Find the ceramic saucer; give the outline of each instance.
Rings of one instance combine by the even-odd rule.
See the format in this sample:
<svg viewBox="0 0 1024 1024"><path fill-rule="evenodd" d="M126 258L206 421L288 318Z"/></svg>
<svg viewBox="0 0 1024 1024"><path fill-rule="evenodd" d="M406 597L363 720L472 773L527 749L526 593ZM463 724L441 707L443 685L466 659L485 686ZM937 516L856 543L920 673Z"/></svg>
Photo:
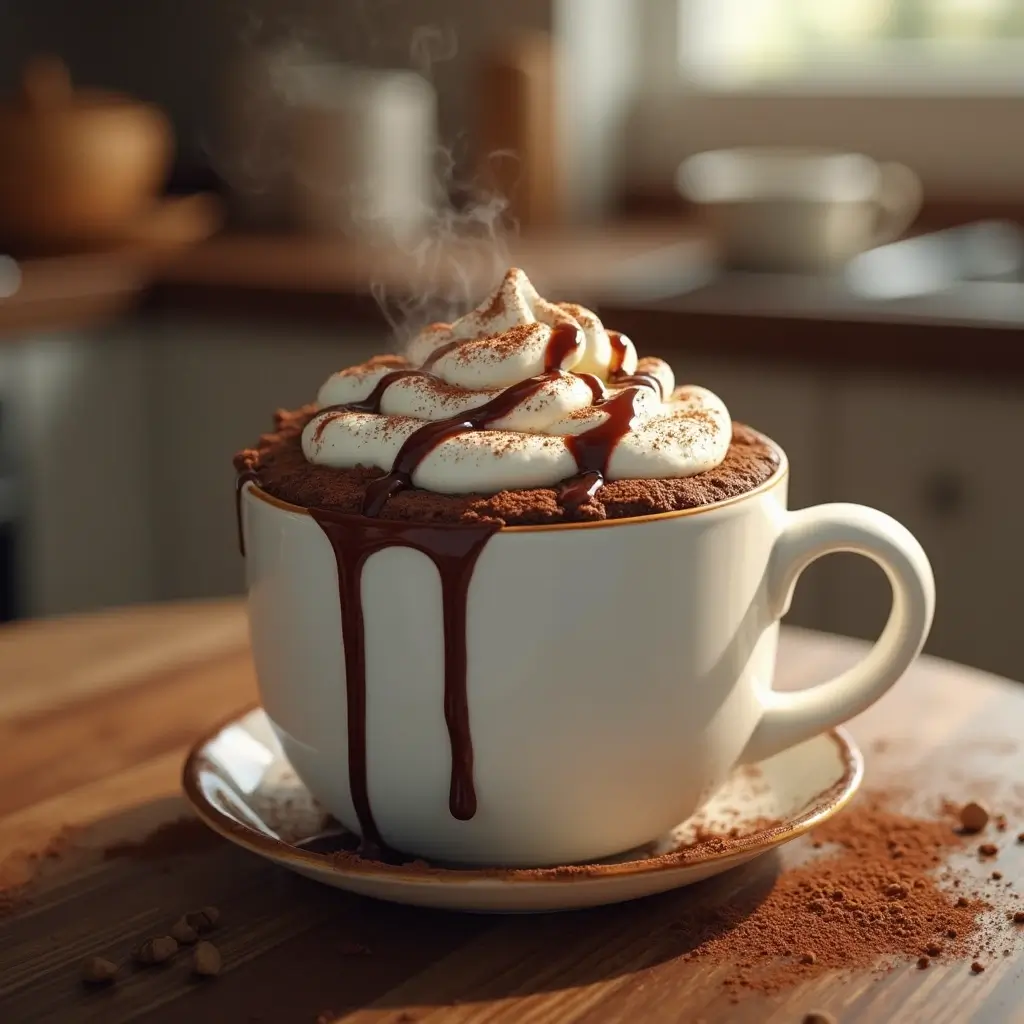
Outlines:
<svg viewBox="0 0 1024 1024"><path fill-rule="evenodd" d="M366 859L344 851L355 847L355 837L333 824L303 786L284 757L262 710L256 709L232 720L195 745L185 764L183 782L186 795L204 822L230 841L321 883L388 901L455 910L487 912L531 912L561 910L621 902L692 884L748 861L803 834L841 810L856 791L863 774L862 756L847 732L832 730L751 767L739 769L698 815L646 847L586 865L524 871L426 866L423 862L396 864ZM707 838L732 832L732 839Z"/></svg>

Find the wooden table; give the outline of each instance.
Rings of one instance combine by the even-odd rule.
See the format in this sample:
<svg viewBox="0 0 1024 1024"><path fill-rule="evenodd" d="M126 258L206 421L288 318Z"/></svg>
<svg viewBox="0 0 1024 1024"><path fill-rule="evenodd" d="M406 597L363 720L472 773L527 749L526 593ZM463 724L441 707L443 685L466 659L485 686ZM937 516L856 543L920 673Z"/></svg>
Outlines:
<svg viewBox="0 0 1024 1024"><path fill-rule="evenodd" d="M667 946L666 919L689 897L685 890L633 904L573 914L502 918L429 912L368 901L303 880L215 838L169 860L99 856L117 840L141 840L160 824L186 814L177 778L189 741L256 698L243 612L235 601L136 609L77 619L46 621L0 630L0 859L7 878L66 826L84 825L68 855L43 865L31 900L0 919L0 1022L11 1024L83 1021L218 1024L426 1021L443 1024L487 1022L793 1022L812 1009L829 1010L842 1021L1024 1021L1024 956L1014 953L974 979L964 963L902 968L885 977L822 978L769 999L753 995L731 1006L707 966L681 962ZM868 786L924 767L931 795L963 798L979 777L1024 779L1017 738L1024 736L1024 688L959 666L923 658L891 694L852 725L869 759ZM221 908L225 922L215 937L226 961L224 974L209 983L190 983L181 967L133 973L109 991L86 993L79 984L80 963L91 954L126 951L187 908L213 903ZM855 641L791 630L783 638L779 672L787 685L806 685L851 662L863 648ZM1024 863L1024 847L1010 847L999 861L1009 879ZM372 956L343 955L355 942L370 947Z"/></svg>

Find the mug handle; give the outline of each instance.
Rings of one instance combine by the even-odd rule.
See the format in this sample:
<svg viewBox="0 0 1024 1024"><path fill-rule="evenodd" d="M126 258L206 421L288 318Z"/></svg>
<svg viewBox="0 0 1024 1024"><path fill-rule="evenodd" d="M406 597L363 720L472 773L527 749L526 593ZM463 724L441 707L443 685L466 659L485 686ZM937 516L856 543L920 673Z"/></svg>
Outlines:
<svg viewBox="0 0 1024 1024"><path fill-rule="evenodd" d="M921 208L923 200L923 188L921 180L911 168L898 162L879 163L880 180L877 197L878 213L872 244L877 246L898 238L914 220Z"/></svg>
<svg viewBox="0 0 1024 1024"><path fill-rule="evenodd" d="M934 581L931 566L921 545L906 528L883 512L855 504L836 503L785 513L785 525L771 552L766 579L766 592L772 619L781 618L788 610L796 581L805 568L824 555L841 551L854 552L872 559L885 571L892 589L892 607L881 637L859 663L829 681L798 691L769 690L762 695L763 714L741 759L746 763L760 761L856 716L881 697L901 676L919 654L931 626L935 603Z"/></svg>

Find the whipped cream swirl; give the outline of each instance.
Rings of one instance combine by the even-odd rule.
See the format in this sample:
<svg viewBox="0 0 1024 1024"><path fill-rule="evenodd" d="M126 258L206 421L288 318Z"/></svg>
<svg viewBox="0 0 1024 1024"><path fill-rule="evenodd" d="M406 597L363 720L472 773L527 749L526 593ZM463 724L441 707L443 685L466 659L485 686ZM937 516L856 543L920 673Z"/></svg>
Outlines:
<svg viewBox="0 0 1024 1024"><path fill-rule="evenodd" d="M549 486L589 473L594 478L590 493L602 480L680 478L711 469L723 461L731 441L731 417L721 399L698 386L676 386L671 367L658 358L639 359L630 339L606 330L593 312L572 303L552 303L540 297L522 271L512 268L493 297L455 323L429 325L411 343L407 357L382 356L331 375L316 398L321 409L304 428L301 445L309 463L341 468L370 465L394 477L387 493L408 485L440 493L484 493Z"/></svg>

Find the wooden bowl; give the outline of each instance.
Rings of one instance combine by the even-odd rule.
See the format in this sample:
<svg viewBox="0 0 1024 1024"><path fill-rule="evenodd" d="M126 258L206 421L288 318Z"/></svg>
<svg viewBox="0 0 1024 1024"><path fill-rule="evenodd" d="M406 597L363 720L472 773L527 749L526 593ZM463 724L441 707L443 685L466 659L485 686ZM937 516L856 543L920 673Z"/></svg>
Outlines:
<svg viewBox="0 0 1024 1024"><path fill-rule="evenodd" d="M67 69L58 59L36 57L24 70L20 95L0 104L0 242L15 248L22 246L33 250L83 248L122 232L152 206L166 179L173 151L173 133L169 121L158 108L117 94L96 90L73 90Z"/></svg>

